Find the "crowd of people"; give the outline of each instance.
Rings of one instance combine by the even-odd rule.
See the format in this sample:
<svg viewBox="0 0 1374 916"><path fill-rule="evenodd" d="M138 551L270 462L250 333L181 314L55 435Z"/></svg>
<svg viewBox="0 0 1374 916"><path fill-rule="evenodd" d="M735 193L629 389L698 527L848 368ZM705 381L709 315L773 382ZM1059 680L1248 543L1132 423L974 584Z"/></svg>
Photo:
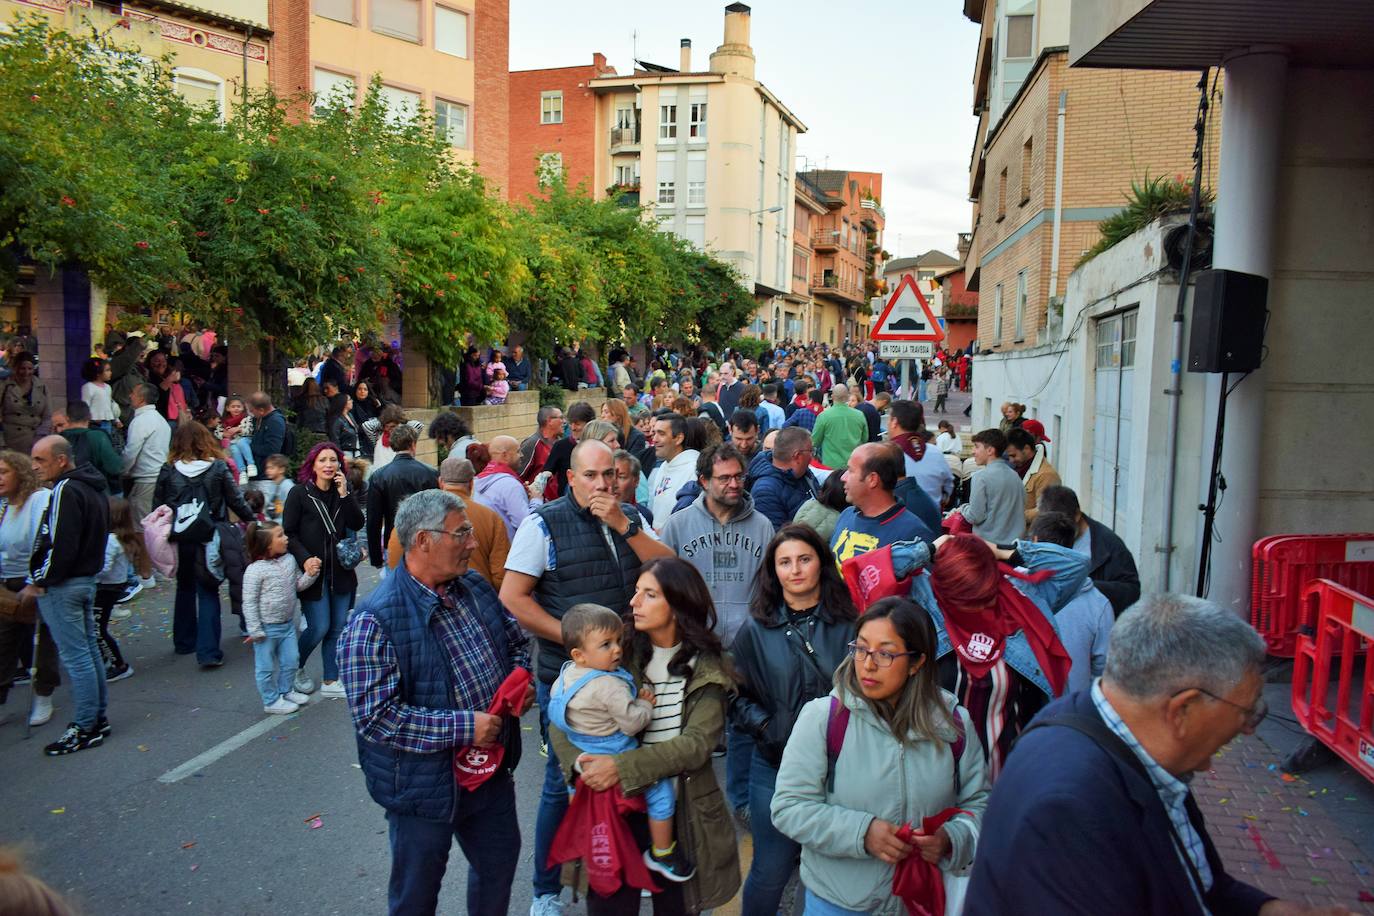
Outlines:
<svg viewBox="0 0 1374 916"><path fill-rule="evenodd" d="M899 397L895 373L871 347L778 346L761 357L654 351L642 376L625 350L611 350L606 367L570 348L552 362L568 403L543 405L528 436L477 440L457 412L441 411L426 430L384 399L401 389L400 372L380 348L366 376L346 343L290 386L299 395L290 421L266 393L223 394L217 423L201 422L194 407L216 391L187 389L160 348L121 392L120 352L89 373L111 396L67 405L64 428L18 451L7 424L0 459L0 578L14 608L0 615L0 674L7 694L20 667L32 680L31 723L47 722L60 671L72 682L72 724L44 750L55 757L100 746L112 733L108 684L133 674L114 640L119 605L160 575L175 582L172 648L210 669L221 665L221 585L252 649L264 712L290 715L320 696L347 700L367 788L389 821L391 913L434 913L453 839L468 859L468 912L507 913L522 847L512 772L521 759L520 715L537 706L544 772L533 829L532 916L563 912L566 883L585 889L588 914L636 913L647 895L656 914L702 913L741 895L743 913L775 914L798 871L807 914L962 912L1303 913L1226 875L1186 785L1220 746L1262 720L1262 642L1246 624L1206 601L1142 593L1131 552L1109 527L1087 516L1053 468L1044 427L1009 403L1002 426L962 435L948 420L929 430L923 400ZM453 384L464 405L491 399L493 382L530 385L527 357L516 347L466 355ZM327 438L293 461L295 430L338 425L376 394L369 451ZM933 380L968 385L962 353L935 366ZM381 584L360 598L356 568L369 561ZM440 448L438 468L416 457L425 434ZM742 863L732 824L752 834L751 861Z"/></svg>

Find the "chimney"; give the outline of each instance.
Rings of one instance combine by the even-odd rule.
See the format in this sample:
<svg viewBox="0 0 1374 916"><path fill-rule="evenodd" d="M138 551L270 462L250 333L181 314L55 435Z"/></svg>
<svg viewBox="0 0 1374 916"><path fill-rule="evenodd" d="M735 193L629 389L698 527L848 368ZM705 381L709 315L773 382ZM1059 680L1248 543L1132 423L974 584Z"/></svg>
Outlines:
<svg viewBox="0 0 1374 916"><path fill-rule="evenodd" d="M685 73L691 72L691 49L692 43L690 38L683 38L680 42L680 72Z"/></svg>
<svg viewBox="0 0 1374 916"><path fill-rule="evenodd" d="M749 43L751 8L744 3L736 2L725 7L724 41L710 57L710 72L733 75L753 80L755 72L755 58Z"/></svg>

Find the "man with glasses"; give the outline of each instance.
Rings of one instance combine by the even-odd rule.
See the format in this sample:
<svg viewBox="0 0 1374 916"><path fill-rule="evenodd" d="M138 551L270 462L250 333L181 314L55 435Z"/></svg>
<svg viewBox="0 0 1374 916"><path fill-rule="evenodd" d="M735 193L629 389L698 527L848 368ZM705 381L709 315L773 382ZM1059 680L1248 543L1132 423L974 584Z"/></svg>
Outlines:
<svg viewBox="0 0 1374 916"><path fill-rule="evenodd" d="M756 509L745 487L745 460L738 450L727 442L705 448L697 459L696 472L701 493L689 507L673 514L662 529L663 543L700 572L713 597L717 613L717 633L728 650L748 615L753 584L762 565L764 551L775 532L774 523ZM748 810L749 776L753 753L753 739L730 723L726 735L726 798L736 812Z"/></svg>
<svg viewBox="0 0 1374 916"><path fill-rule="evenodd" d="M386 810L392 858L388 898L390 913L434 913L452 842L456 836L468 860L467 910L478 913L506 913L521 845L512 775L521 741L518 717L487 714L499 688L516 667L530 669L529 639L502 606L492 587L467 565L476 543L462 498L442 490L424 490L405 498L395 514L395 529L405 556L398 568L360 603L338 643L341 675L357 735L359 761L371 797ZM454 752L465 747L505 746L504 766L475 788L458 786L453 775ZM515 713L522 714L535 701L532 687Z"/></svg>
<svg viewBox="0 0 1374 916"><path fill-rule="evenodd" d="M1317 908L1281 901L1228 875L1188 787L1193 774L1208 770L1215 753L1239 734L1251 735L1268 711L1262 696L1265 647L1259 635L1234 613L1204 599L1172 594L1147 595L1120 616L1113 629L1104 677L1046 707L1022 734L995 787L984 816L977 857L964 911L971 916L1013 912L1087 914L1107 911L1158 916L1181 914L1345 914L1345 907Z"/></svg>
<svg viewBox="0 0 1374 916"><path fill-rule="evenodd" d="M815 450L810 435L804 428L786 427L778 433L772 450L760 452L750 463L748 470L748 488L756 510L766 516L776 528L780 528L792 520L798 508L807 500L816 495L819 485L809 467Z"/></svg>
<svg viewBox="0 0 1374 916"><path fill-rule="evenodd" d="M593 602L623 613L628 609L642 563L652 558L670 555L632 504L623 503L618 497L613 449L597 439L580 442L572 449L565 494L531 511L512 538L500 600L538 643L537 688L542 738L547 745L548 709L551 686L568 655L562 643L561 618L574 605ZM560 869L547 867L548 851L568 804L567 788L556 756L550 745L534 834L534 916L555 916L562 911Z"/></svg>

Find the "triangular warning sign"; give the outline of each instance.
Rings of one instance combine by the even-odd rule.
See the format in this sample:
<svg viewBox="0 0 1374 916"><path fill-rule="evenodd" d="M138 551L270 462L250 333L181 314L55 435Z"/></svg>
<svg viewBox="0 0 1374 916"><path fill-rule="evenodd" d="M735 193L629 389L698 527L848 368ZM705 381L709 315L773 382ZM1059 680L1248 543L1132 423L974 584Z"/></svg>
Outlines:
<svg viewBox="0 0 1374 916"><path fill-rule="evenodd" d="M925 341L938 342L944 339L945 334L938 320L916 284L913 274L905 274L901 279L895 291L888 297L886 306L878 317L869 336L873 339L883 341Z"/></svg>

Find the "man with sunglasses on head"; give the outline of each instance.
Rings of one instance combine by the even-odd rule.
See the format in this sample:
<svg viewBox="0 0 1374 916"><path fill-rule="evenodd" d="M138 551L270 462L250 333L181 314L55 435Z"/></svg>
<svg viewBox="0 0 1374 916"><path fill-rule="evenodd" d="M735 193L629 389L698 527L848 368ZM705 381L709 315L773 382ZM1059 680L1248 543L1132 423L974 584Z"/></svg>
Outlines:
<svg viewBox="0 0 1374 916"><path fill-rule="evenodd" d="M1239 734L1252 734L1268 711L1262 695L1265 646L1259 635L1235 614L1207 600L1174 594L1147 595L1119 617L1112 631L1104 675L1085 689L1048 705L1022 734L993 791L984 819L964 913L973 916L1016 912L1070 914L1126 913L1147 916L1196 916L1222 914L1337 916L1350 913L1345 907L1313 907L1277 900L1227 874L1189 788L1193 774L1208 771L1215 753Z"/></svg>

